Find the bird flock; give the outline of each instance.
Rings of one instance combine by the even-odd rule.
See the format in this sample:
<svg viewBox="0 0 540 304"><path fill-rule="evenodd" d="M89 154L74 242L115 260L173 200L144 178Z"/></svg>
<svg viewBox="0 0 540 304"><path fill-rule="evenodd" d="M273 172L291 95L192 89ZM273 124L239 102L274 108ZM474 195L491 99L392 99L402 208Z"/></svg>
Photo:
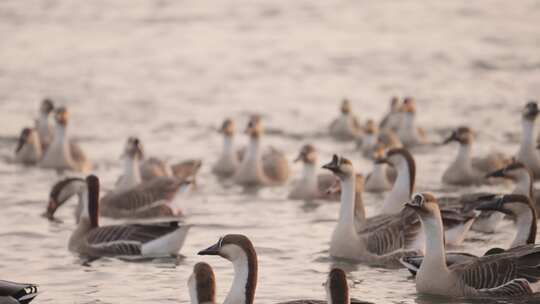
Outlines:
<svg viewBox="0 0 540 304"><path fill-rule="evenodd" d="M451 297L510 299L534 297L540 292L540 247L535 244L540 203L533 182L540 178L540 154L537 142L536 121L540 111L536 101L526 102L521 113L522 126L520 147L513 156L495 152L478 157L473 154L475 132L466 126L458 126L440 143L430 142L423 130L416 125L415 99L392 97L388 111L380 121L368 120L362 125L353 113L350 100L343 100L339 116L330 123L325 135L337 141L354 143L358 154L372 162L371 172L365 176L358 174L351 160L335 153L328 162L319 163L317 146L308 143L301 146L294 162L302 164L302 173L290 186L290 164L285 154L274 147L264 145L264 130L261 116L252 114L243 132L249 139L246 147L235 147L236 124L232 119L225 119L218 131L223 139L222 151L212 163L211 171L222 184L239 186L250 193L264 187L290 187L288 199L309 202L339 202L339 214L329 241L328 253L333 259L391 269L406 268L411 274L418 293ZM93 164L69 132L69 113L66 107L56 107L51 99L43 99L34 127L21 130L12 161L23 165L58 171L62 177L51 187L42 217L56 222L55 214L71 197L76 197L75 226L67 244L69 250L89 261L103 257L136 260L179 256L191 226L184 222L183 202L186 193L197 190L197 174L202 165L202 160L190 159L171 165L156 157L146 157L140 138L128 137L122 155L122 173L110 191L101 194L100 178L92 173ZM233 284L223 302L227 304L253 304L256 297L258 266L257 253L250 239L240 232L219 237L216 244L200 251L198 255L216 255L230 261L234 269ZM420 147L428 148L453 143L459 145L456 157L443 172L441 183L455 187L514 183L513 193L472 192L460 195L436 196L428 192L415 193L417 168L414 153ZM465 252L446 251L447 245L461 245L470 230L493 235L504 220L514 221L516 228L514 240L505 248L490 248L482 257ZM214 270L208 263L198 262L193 269L186 286L193 304L216 303ZM331 268L324 285L327 300L301 299L281 303L368 303L350 297L346 273L341 268ZM38 295L38 285L0 281L0 303L29 303ZM383 193L377 214L366 214L362 192ZM116 225L100 225L100 217L127 220ZM84 179L69 172L84 173Z"/></svg>

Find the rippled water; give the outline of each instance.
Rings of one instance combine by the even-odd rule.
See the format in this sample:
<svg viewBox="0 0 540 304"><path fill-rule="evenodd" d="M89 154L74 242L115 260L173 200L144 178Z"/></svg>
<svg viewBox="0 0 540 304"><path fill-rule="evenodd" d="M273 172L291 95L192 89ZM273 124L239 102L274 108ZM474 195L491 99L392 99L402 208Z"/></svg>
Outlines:
<svg viewBox="0 0 540 304"><path fill-rule="evenodd" d="M258 248L260 271L256 300L262 304L297 298L324 298L322 283L331 264L327 250L339 204L327 203L314 207L285 199L289 187L267 189L248 197L237 188L223 188L209 172L222 143L215 130L225 116L234 117L241 127L249 113L260 112L270 133L263 142L281 148L292 160L302 143L313 142L321 151L321 162L337 151L353 159L358 170L365 173L371 165L352 150L352 144L339 144L319 136L336 113L339 100L346 95L353 101L354 109L362 120L381 117L392 94L416 96L419 124L428 130L431 140L439 141L442 132L459 124L468 124L478 131L477 154L494 150L516 153L520 127L519 111L527 99L540 97L540 1L471 1L317 1L134 1L4 0L0 2L0 148L1 247L0 252L1 278L39 283L43 292L35 303L188 303L186 283L193 264L204 259L216 269L219 302L223 300L233 277L230 263L217 257L197 257L196 252L215 242L219 236L230 232L247 234ZM65 248L74 224L69 207L58 214L64 223L49 223L41 217L50 187L59 177L54 172L14 165L8 161L14 148L14 139L22 127L31 124L39 102L45 95L71 107L72 132L95 163L105 188L110 188L120 171L118 158L127 135L140 135L149 154L173 161L197 156L205 161L199 177L200 189L185 200L186 221L195 224L181 252L186 257L176 265L170 261L131 263L105 258L84 266ZM381 303L464 303L417 296L408 272L342 264L356 284L351 290L354 297ZM418 167L418 190L430 190L436 193L479 190L443 188L440 183L442 171L456 152L454 146L415 151ZM506 246L513 235L512 223L507 222L495 236L471 233L462 250L479 253L495 245ZM369 214L374 214L382 197L365 194ZM297 176L301 168L292 164L293 175ZM483 190L506 191L510 188L487 188Z"/></svg>

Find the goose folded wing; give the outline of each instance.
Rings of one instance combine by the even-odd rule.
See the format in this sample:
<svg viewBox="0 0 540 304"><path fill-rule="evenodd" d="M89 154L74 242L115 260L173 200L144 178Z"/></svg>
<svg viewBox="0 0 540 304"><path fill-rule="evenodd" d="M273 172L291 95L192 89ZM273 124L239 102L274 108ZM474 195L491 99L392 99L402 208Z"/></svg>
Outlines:
<svg viewBox="0 0 540 304"><path fill-rule="evenodd" d="M146 182L132 189L116 193L112 193L108 194L101 199L101 204L106 208L112 208L126 210L135 210L148 207L148 206L160 201L168 201L173 199L180 186L180 181L172 178L163 177L159 177L147 182Z"/></svg>
<svg viewBox="0 0 540 304"><path fill-rule="evenodd" d="M379 228L366 233L367 247L368 251L378 255L383 255L407 248L412 244L421 232L421 224L419 218L413 213L405 210L398 216L392 217L385 221L381 219L379 223Z"/></svg>

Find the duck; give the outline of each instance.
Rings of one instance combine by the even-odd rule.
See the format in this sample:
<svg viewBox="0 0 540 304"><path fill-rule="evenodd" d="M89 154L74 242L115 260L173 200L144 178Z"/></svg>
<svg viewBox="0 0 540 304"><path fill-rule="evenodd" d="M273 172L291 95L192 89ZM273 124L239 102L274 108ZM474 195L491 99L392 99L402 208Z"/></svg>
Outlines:
<svg viewBox="0 0 540 304"><path fill-rule="evenodd" d="M263 129L260 115L255 115L250 118L245 132L249 137L249 145L241 162L233 178L235 183L246 188L266 186L279 186L284 184L288 181L289 171L288 162L286 156L280 151L272 147L265 153L261 153L261 138L263 133Z"/></svg>
<svg viewBox="0 0 540 304"><path fill-rule="evenodd" d="M331 137L339 141L347 141L356 140L362 133L362 129L356 116L352 113L351 104L348 99L343 99L341 106L341 116L332 121L329 127L329 133Z"/></svg>
<svg viewBox="0 0 540 304"><path fill-rule="evenodd" d="M19 137L15 152L14 162L19 163L30 165L34 165L38 163L41 159L43 154L42 147L40 143L39 138L35 130L30 128L24 128L21 133Z"/></svg>
<svg viewBox="0 0 540 304"><path fill-rule="evenodd" d="M400 125L396 132L398 137L405 148L409 148L417 146L426 144L428 143L425 132L423 129L417 127L415 122L416 112L416 105L415 100L411 97L404 98L402 106L400 108Z"/></svg>
<svg viewBox="0 0 540 304"><path fill-rule="evenodd" d="M539 112L537 101L530 101L525 105L522 116L522 131L520 145L519 149L516 155L516 159L527 166L533 173L535 179L540 179L540 155L536 148L537 135L536 122Z"/></svg>
<svg viewBox="0 0 540 304"><path fill-rule="evenodd" d="M113 191L109 192L102 197L100 201L100 216L118 219L126 218L131 219L153 218L160 217L181 217L183 214L180 197L189 190L191 181L159 177L130 189L123 191ZM67 202L72 197L76 195L78 199L78 203L74 211L76 222L79 222L79 218L85 193L87 190L87 183L84 179L77 177L68 177L58 181L51 189L47 206L44 216L50 220L55 220L54 216L57 210Z"/></svg>
<svg viewBox="0 0 540 304"><path fill-rule="evenodd" d="M20 283L12 282L10 281L0 280L0 303L7 304L27 304L31 302L38 294L38 287L36 284Z"/></svg>
<svg viewBox="0 0 540 304"><path fill-rule="evenodd" d="M381 210L381 214L398 214L403 208L403 202L409 201L414 191L416 176L416 165L413 155L405 148L389 149L384 158L379 159L380 162L384 162L395 168L397 172L397 178L390 192L384 199ZM445 239L447 244L459 246L463 242L466 234L470 229L476 217L475 213L471 210L458 210L454 207L450 208L443 208L443 219L445 226Z"/></svg>
<svg viewBox="0 0 540 304"><path fill-rule="evenodd" d="M443 224L440 210L435 197L429 193L417 193L410 201L405 204L406 208L413 210L419 216L424 228L426 243L426 250L424 259L417 273L415 285L418 293L450 297L462 297L469 298L480 297L484 298L511 297L526 297L538 292L540 287L537 283L540 278L540 246L536 245L521 246L508 251L483 256L468 262L460 263L447 266L444 242Z"/></svg>
<svg viewBox="0 0 540 304"><path fill-rule="evenodd" d="M379 124L379 128L382 130L386 130L397 131L401 124L400 105L400 101L398 96L392 96L390 102L390 107L388 113L384 115Z"/></svg>
<svg viewBox="0 0 540 304"><path fill-rule="evenodd" d="M68 245L69 250L83 256L97 258L105 256L129 259L146 258L173 257L177 256L184 243L190 225L181 225L178 221L162 222L147 224L134 224L99 226L99 179L94 175L90 175L86 178L87 188L82 196L83 202L79 223L71 235Z"/></svg>
<svg viewBox="0 0 540 304"><path fill-rule="evenodd" d="M357 143L357 147L366 158L371 158L377 150L381 146L387 149L397 148L404 147L395 133L395 132L389 129L385 129L379 130L374 121L370 119L365 124L363 136L358 138Z"/></svg>
<svg viewBox="0 0 540 304"><path fill-rule="evenodd" d="M223 146L221 154L218 160L212 168L212 172L216 175L221 178L229 178L233 177L237 170L239 166L240 162L240 157L236 150L235 152L234 141L235 125L232 119L227 118L223 122L221 127L219 131L223 136Z"/></svg>
<svg viewBox="0 0 540 304"><path fill-rule="evenodd" d="M500 195L493 194L478 197L475 210L495 212L511 216L516 220L517 232L508 250L525 245L531 245L535 244L537 228L537 212L533 205L531 200L527 195L519 194L514 194ZM467 262L478 258L478 256L469 253L459 252L450 252L446 254L446 260L447 266L458 263ZM423 256L405 257L400 262L415 276L423 260ZM506 250L496 247L488 250L484 255L489 255L495 253L500 253Z"/></svg>
<svg viewBox="0 0 540 304"><path fill-rule="evenodd" d="M232 262L234 270L234 277L232 285L226 298L224 303L229 304L253 304L257 285L258 271L258 262L256 250L248 237L241 234L229 234L219 238L217 243L205 249L198 252L199 255L217 255ZM194 298L198 299L203 294L202 298L211 303L215 303L215 299L211 296L212 290L215 290L215 283L213 273L211 267L205 263L195 267L193 273L188 282L192 303L201 303L200 300L193 301ZM338 304L347 304L351 303L366 304L371 303L362 301L350 299L347 281L345 273L342 269L334 268L330 272L324 285L327 293L327 303ZM309 304L309 303L318 304L326 303L326 301L304 299L291 301L280 302L280 304L288 303Z"/></svg>
<svg viewBox="0 0 540 304"><path fill-rule="evenodd" d="M40 142L42 150L46 150L49 145L52 141L53 137L53 127L50 121L50 115L54 109L54 104L52 100L48 98L44 98L41 103L37 119L35 121L35 129L37 132Z"/></svg>
<svg viewBox="0 0 540 304"><path fill-rule="evenodd" d="M69 115L67 109L64 107L60 107L55 112L56 125L53 140L45 152L40 164L44 168L50 168L62 171L63 170L70 170L82 172L87 172L92 169L92 165L81 148L74 142L70 141L68 129L68 119Z"/></svg>
<svg viewBox="0 0 540 304"><path fill-rule="evenodd" d="M341 202L338 222L332 234L330 245L330 255L333 257L358 261L374 266L393 268L401 267L399 257L410 255L416 255L423 250L422 240L418 238L421 228L419 220L413 212L403 212L393 215L385 215L367 218L362 204L357 202L355 196L356 175L352 163L348 159L334 155L331 162L323 166L339 178L341 186ZM355 209L362 209L359 226L355 222L357 217Z"/></svg>
<svg viewBox="0 0 540 304"><path fill-rule="evenodd" d="M445 171L442 177L442 181L447 184L466 186L484 184L489 183L490 179L485 178L487 173L500 169L507 165L511 160L500 153L492 153L482 158L472 158L472 147L474 140L474 136L472 130L466 126L461 126L454 130L451 134L444 142L444 145L454 141L459 143L459 151L454 161Z"/></svg>
<svg viewBox="0 0 540 304"><path fill-rule="evenodd" d="M391 190L396 179L397 175L396 170L385 162L380 160L384 158L384 145L379 145L374 153L373 167L370 173L366 176L365 183L365 191L368 192L378 193L385 192Z"/></svg>
<svg viewBox="0 0 540 304"><path fill-rule="evenodd" d="M339 199L338 195L332 194L327 190L334 184L336 178L331 174L317 174L317 164L318 160L317 151L314 146L310 144L306 144L301 149L297 157L294 162L303 162L303 170L302 177L296 183L291 190L288 197L293 200L303 200L307 201L320 200L337 200Z"/></svg>

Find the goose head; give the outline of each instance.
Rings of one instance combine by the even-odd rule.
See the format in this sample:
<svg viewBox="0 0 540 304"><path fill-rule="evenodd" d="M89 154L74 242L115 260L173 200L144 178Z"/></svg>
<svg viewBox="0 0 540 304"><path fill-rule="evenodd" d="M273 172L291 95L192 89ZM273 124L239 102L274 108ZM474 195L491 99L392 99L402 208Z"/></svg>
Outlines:
<svg viewBox="0 0 540 304"><path fill-rule="evenodd" d="M468 145L472 143L473 139L473 133L470 128L469 128L465 126L461 126L456 129L456 130L452 131L451 135L443 142L443 144L447 144L453 142L453 141L457 142L461 145Z"/></svg>
<svg viewBox="0 0 540 304"><path fill-rule="evenodd" d="M416 112L416 103L413 97L405 97L403 101L403 103L400 110L402 111L400 112L411 114L415 114Z"/></svg>
<svg viewBox="0 0 540 304"><path fill-rule="evenodd" d="M247 134L252 138L259 138L263 131L261 117L258 115L254 115L249 119L245 132Z"/></svg>
<svg viewBox="0 0 540 304"><path fill-rule="evenodd" d="M426 193L417 193L413 195L413 196L411 201L405 203L406 208L411 209L419 215L421 219L425 220L427 219L431 219L436 217L440 217L440 211L437 200L432 194Z"/></svg>
<svg viewBox="0 0 540 304"><path fill-rule="evenodd" d="M305 144L301 149L297 157L293 162L297 162L301 161L305 164L315 164L317 161L317 154L316 150L314 146L310 144Z"/></svg>
<svg viewBox="0 0 540 304"><path fill-rule="evenodd" d="M340 109L342 114L344 115L348 115L349 114L352 112L350 101L347 99L343 99Z"/></svg>
<svg viewBox="0 0 540 304"><path fill-rule="evenodd" d="M330 304L346 304L350 303L349 295L349 291L348 284L345 272L341 269L337 268L333 268L328 275L326 282L322 284L324 285L326 291L328 302Z"/></svg>
<svg viewBox="0 0 540 304"><path fill-rule="evenodd" d="M55 112L55 121L56 121L58 125L65 126L67 125L69 117L69 113L67 109L67 108L62 106L62 107L57 108Z"/></svg>
<svg viewBox="0 0 540 304"><path fill-rule="evenodd" d="M49 199L46 211L44 215L46 217L50 220L54 219L54 215L58 208L59 208L74 195L81 193L86 190L87 184L85 180L81 178L77 178L69 177L71 178L66 178L59 181L53 186L49 194Z"/></svg>
<svg viewBox="0 0 540 304"><path fill-rule="evenodd" d="M133 159L134 158L142 159L144 158L144 154L141 142L140 141L137 137L128 137L127 141L125 146L123 155Z"/></svg>
<svg viewBox="0 0 540 304"><path fill-rule="evenodd" d="M351 161L343 157L340 157L334 154L331 161L327 164L321 167L329 170L341 180L350 179L354 174L354 169Z"/></svg>
<svg viewBox="0 0 540 304"><path fill-rule="evenodd" d="M502 178L506 178L515 181L523 180L525 178L529 178L532 182L532 173L524 164L520 162L515 161L503 168L489 173L485 176L488 178L495 177Z"/></svg>
<svg viewBox="0 0 540 304"><path fill-rule="evenodd" d="M215 276L213 271L210 265L203 262L199 262L194 266L193 271L188 280L188 286L192 304L215 303L215 292L216 288L215 283Z"/></svg>
<svg viewBox="0 0 540 304"><path fill-rule="evenodd" d="M224 120L221 127L218 131L220 133L224 135L225 136L230 137L234 136L235 128L235 126L234 121L228 118Z"/></svg>
<svg viewBox="0 0 540 304"><path fill-rule="evenodd" d="M238 234L229 234L220 238L217 243L198 253L200 255L217 255L222 257L230 261L234 261L248 255L256 255L255 250L250 240L246 236Z"/></svg>
<svg viewBox="0 0 540 304"><path fill-rule="evenodd" d="M538 105L536 101L529 101L525 106L522 114L524 119L530 121L535 121L540 111L539 110Z"/></svg>
<svg viewBox="0 0 540 304"><path fill-rule="evenodd" d="M51 99L47 98L44 98L40 105L40 113L48 115L49 114L53 111L54 107L53 101Z"/></svg>

